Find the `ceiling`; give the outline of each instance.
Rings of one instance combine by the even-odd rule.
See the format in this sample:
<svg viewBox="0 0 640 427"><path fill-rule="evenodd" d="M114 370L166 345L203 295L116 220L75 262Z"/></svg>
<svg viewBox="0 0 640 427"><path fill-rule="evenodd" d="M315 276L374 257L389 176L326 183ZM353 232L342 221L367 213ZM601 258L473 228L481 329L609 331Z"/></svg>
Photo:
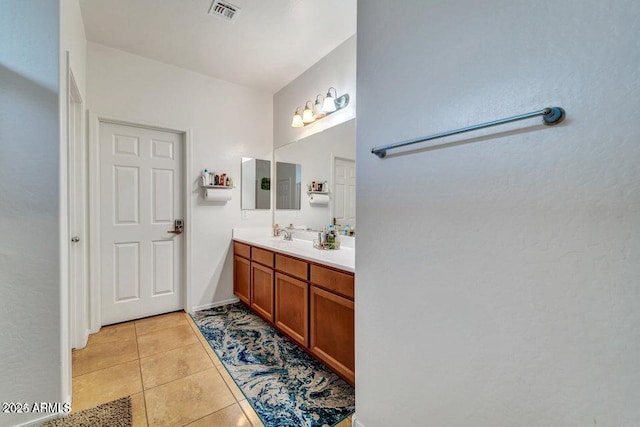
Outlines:
<svg viewBox="0 0 640 427"><path fill-rule="evenodd" d="M275 93L356 32L356 0L228 0L242 9L234 23L208 14L213 0L80 0L87 39L91 41L246 86Z"/></svg>

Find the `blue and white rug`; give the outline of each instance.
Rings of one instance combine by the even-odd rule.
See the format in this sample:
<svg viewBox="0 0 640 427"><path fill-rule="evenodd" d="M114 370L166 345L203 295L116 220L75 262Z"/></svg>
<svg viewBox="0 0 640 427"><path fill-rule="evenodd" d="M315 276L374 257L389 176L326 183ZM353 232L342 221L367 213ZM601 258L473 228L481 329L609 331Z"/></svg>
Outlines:
<svg viewBox="0 0 640 427"><path fill-rule="evenodd" d="M294 343L240 303L195 312L193 319L229 373L263 422L266 427L303 426L323 427L335 425L355 411L355 395L353 387L303 351Z"/></svg>

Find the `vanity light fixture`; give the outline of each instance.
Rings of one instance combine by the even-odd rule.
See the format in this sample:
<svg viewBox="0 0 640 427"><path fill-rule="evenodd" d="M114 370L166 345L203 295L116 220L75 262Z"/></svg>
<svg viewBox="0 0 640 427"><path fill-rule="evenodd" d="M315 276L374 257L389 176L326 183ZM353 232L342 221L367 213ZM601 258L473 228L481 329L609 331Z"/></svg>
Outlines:
<svg viewBox="0 0 640 427"><path fill-rule="evenodd" d="M291 126L294 127L303 127L304 125L304 123L301 115L299 111L301 111L300 110L299 106L295 111L292 122Z"/></svg>
<svg viewBox="0 0 640 427"><path fill-rule="evenodd" d="M313 105L311 101L307 101L303 112L302 119L303 123L308 124L314 122L315 120L312 109L313 109ZM307 106L311 103L311 107Z"/></svg>
<svg viewBox="0 0 640 427"><path fill-rule="evenodd" d="M301 115L300 108L297 108L294 114L291 126L294 127L302 127L312 123L317 120L327 116L347 106L350 99L348 94L344 94L338 97L336 89L334 87L330 87L324 97L319 93L316 98L315 104L311 101L307 101Z"/></svg>

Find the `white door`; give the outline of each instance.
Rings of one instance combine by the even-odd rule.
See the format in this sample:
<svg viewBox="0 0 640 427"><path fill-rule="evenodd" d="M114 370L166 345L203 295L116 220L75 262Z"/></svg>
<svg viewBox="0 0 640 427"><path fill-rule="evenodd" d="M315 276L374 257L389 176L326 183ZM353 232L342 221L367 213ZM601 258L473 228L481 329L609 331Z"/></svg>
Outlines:
<svg viewBox="0 0 640 427"><path fill-rule="evenodd" d="M138 127L100 123L100 190L101 324L105 325L177 310L183 308L182 259L182 235L173 233L175 220L182 219L182 138L179 134Z"/></svg>
<svg viewBox="0 0 640 427"><path fill-rule="evenodd" d="M336 222L344 226L348 225L355 228L355 209L356 169L354 160L335 158L334 165L334 191L333 216L336 220Z"/></svg>
<svg viewBox="0 0 640 427"><path fill-rule="evenodd" d="M292 201L291 196L291 178L283 178L277 180L277 190L276 192L277 198L276 209L291 209L291 205Z"/></svg>

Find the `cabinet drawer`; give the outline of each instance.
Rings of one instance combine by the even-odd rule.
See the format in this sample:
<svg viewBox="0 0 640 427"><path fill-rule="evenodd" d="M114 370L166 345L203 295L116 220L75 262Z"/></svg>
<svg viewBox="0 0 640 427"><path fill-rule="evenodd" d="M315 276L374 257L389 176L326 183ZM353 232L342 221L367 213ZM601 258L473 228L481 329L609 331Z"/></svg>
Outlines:
<svg viewBox="0 0 640 427"><path fill-rule="evenodd" d="M308 263L306 262L282 255L276 254L276 262L275 260L276 269L292 276L304 280L308 280Z"/></svg>
<svg viewBox="0 0 640 427"><path fill-rule="evenodd" d="M252 260L269 267L273 268L274 264L274 253L270 251L262 249L255 247L251 247L251 258Z"/></svg>
<svg viewBox="0 0 640 427"><path fill-rule="evenodd" d="M354 277L353 275L311 264L310 282L322 288L353 300L354 298Z"/></svg>
<svg viewBox="0 0 640 427"><path fill-rule="evenodd" d="M249 259L250 257L250 246L242 243L236 242L234 240L233 246L234 250L234 254Z"/></svg>

